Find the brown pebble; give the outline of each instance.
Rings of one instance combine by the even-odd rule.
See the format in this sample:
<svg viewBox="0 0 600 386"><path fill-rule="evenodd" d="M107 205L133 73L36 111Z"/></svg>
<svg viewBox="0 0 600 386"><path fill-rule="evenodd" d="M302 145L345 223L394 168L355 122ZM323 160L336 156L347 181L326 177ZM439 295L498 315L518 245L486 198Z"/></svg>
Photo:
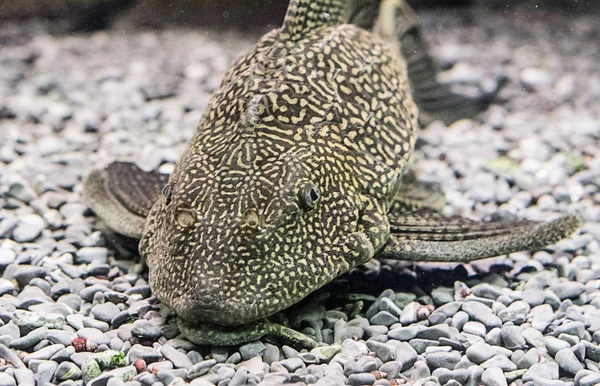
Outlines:
<svg viewBox="0 0 600 386"><path fill-rule="evenodd" d="M143 359L139 358L140 359L136 359L133 363L133 367L134 366L138 374L141 373L146 370L146 363Z"/></svg>

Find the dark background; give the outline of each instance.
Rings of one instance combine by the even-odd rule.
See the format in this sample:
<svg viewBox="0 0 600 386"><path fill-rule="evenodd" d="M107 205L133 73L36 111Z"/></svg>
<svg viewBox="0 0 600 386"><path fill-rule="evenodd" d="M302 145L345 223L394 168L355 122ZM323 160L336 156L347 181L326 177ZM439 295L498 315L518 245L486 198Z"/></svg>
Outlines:
<svg viewBox="0 0 600 386"><path fill-rule="evenodd" d="M149 27L154 28L169 24L175 24L181 26L204 26L226 28L234 27L243 29L280 25L289 1L285 0L23 0L0 0L0 22L8 20L12 21L33 18L42 18L63 23L71 30L96 30L105 28L118 21L132 27ZM569 12L600 12L600 1L590 0L427 0L411 0L411 4L417 9L425 7L463 7L476 4L496 9L500 12L512 7L532 8L541 13L548 9L561 8Z"/></svg>

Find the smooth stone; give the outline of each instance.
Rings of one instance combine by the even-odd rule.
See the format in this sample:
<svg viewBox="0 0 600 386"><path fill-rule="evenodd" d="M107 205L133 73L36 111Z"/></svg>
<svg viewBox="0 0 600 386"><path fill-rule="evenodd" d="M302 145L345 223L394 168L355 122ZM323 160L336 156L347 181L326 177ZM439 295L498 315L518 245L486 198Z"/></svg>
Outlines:
<svg viewBox="0 0 600 386"><path fill-rule="evenodd" d="M85 327L77 330L77 335L95 343L99 344L106 344L106 345L110 344L110 338L106 335L101 330L94 328L89 327Z"/></svg>
<svg viewBox="0 0 600 386"><path fill-rule="evenodd" d="M552 285L550 288L551 291L558 296L560 300L569 299L574 299L578 297L584 292L586 288L584 284L572 281L568 281Z"/></svg>
<svg viewBox="0 0 600 386"><path fill-rule="evenodd" d="M427 327L419 325L403 327L393 329L388 332L388 339L395 339L401 341L407 341L412 339L416 337L419 332L427 328Z"/></svg>
<svg viewBox="0 0 600 386"><path fill-rule="evenodd" d="M17 385L16 381L14 377L6 373L0 373L0 385L3 386L15 386Z"/></svg>
<svg viewBox="0 0 600 386"><path fill-rule="evenodd" d="M461 357L460 353L454 351L449 352L438 352L428 353L426 356L426 362L430 369L445 368L450 370L454 369L454 366L460 361Z"/></svg>
<svg viewBox="0 0 600 386"><path fill-rule="evenodd" d="M213 359L209 359L198 363L189 368L188 374L188 378L192 379L197 378L208 373L211 368L215 365L217 364L217 360Z"/></svg>
<svg viewBox="0 0 600 386"><path fill-rule="evenodd" d="M2 278L0 278L0 297L6 294L11 294L16 288L16 286L10 281L6 279ZM1 268L0 271L1 273Z"/></svg>
<svg viewBox="0 0 600 386"><path fill-rule="evenodd" d="M162 333L161 328L153 322L141 319L142 320L136 320L133 324L131 331L133 335L141 339L156 340L161 337Z"/></svg>
<svg viewBox="0 0 600 386"><path fill-rule="evenodd" d="M486 343L475 343L466 349L466 355L469 360L476 364L479 364L491 358L495 355L495 351L493 350L492 346Z"/></svg>
<svg viewBox="0 0 600 386"><path fill-rule="evenodd" d="M113 318L121 311L115 304L108 302L94 305L90 311L93 316L97 319L107 323L110 323Z"/></svg>
<svg viewBox="0 0 600 386"><path fill-rule="evenodd" d="M46 227L46 223L44 219L40 216L36 214L25 214L19 218L18 222L12 233L13 240L19 243L24 243L31 242L38 238L38 237Z"/></svg>
<svg viewBox="0 0 600 386"><path fill-rule="evenodd" d="M26 368L25 364L23 362L16 353L5 345L0 343L0 358L3 358L9 362L12 363L13 366L18 369L22 369Z"/></svg>
<svg viewBox="0 0 600 386"><path fill-rule="evenodd" d="M192 367L193 365L187 356L187 355L179 351L172 346L168 344L161 346L161 352L164 357L172 362L176 368L181 368L188 369Z"/></svg>
<svg viewBox="0 0 600 386"><path fill-rule="evenodd" d="M554 380L558 379L559 375L559 365L555 362L545 362L543 363L538 363L533 365L523 374L522 379L525 382L529 381L533 381L537 378L547 379Z"/></svg>
<svg viewBox="0 0 600 386"><path fill-rule="evenodd" d="M507 386L508 384L505 377L503 372L501 368L495 367L491 367L485 370L484 370L481 376L481 380L485 386Z"/></svg>
<svg viewBox="0 0 600 386"><path fill-rule="evenodd" d="M523 301L515 301L504 310L500 311L498 315L503 323L512 322L517 325L521 324L525 321L528 314L531 308L529 304Z"/></svg>
<svg viewBox="0 0 600 386"><path fill-rule="evenodd" d="M378 313L373 316L370 320L370 323L374 325L379 325L388 326L388 327L398 322L399 318L387 311L379 311Z"/></svg>
<svg viewBox="0 0 600 386"><path fill-rule="evenodd" d="M516 363L518 368L523 369L528 369L535 364L539 362L540 358L540 356L536 348L532 348L529 350L520 357Z"/></svg>
<svg viewBox="0 0 600 386"><path fill-rule="evenodd" d="M376 354L378 358L380 358L383 362L387 362L396 359L397 350L395 346L390 345L369 339L367 342L367 347Z"/></svg>
<svg viewBox="0 0 600 386"><path fill-rule="evenodd" d="M518 349L526 347L526 342L524 338L521 333L521 328L516 326L503 326L501 329L501 337L505 347L512 350Z"/></svg>
<svg viewBox="0 0 600 386"><path fill-rule="evenodd" d="M39 364L36 376L38 385L45 385L46 383L50 383L53 377L58 366L58 364L52 361L44 361Z"/></svg>
<svg viewBox="0 0 600 386"><path fill-rule="evenodd" d="M61 344L53 344L42 349L27 355L23 358L23 362L27 364L30 360L35 359L44 360L48 360L58 352L66 347Z"/></svg>
<svg viewBox="0 0 600 386"><path fill-rule="evenodd" d="M160 353L156 349L152 347L143 346L139 344L134 344L129 350L127 354L127 363L131 364L138 359L142 359L148 364L159 361L162 357Z"/></svg>
<svg viewBox="0 0 600 386"><path fill-rule="evenodd" d="M77 262L80 264L89 264L93 263L102 264L106 264L108 261L108 249L103 247L82 247L77 252Z"/></svg>
<svg viewBox="0 0 600 386"><path fill-rule="evenodd" d="M467 301L462 305L462 310L467 313L472 320L478 321L482 323L489 329L496 327L500 327L502 323L501 319L497 316L493 314L491 309L485 305L479 302L475 301Z"/></svg>
<svg viewBox="0 0 600 386"><path fill-rule="evenodd" d="M481 368L487 369L492 367L496 367L500 368L504 371L512 371L517 369L517 365L510 360L510 359L503 355L494 355L493 357L480 364Z"/></svg>
<svg viewBox="0 0 600 386"><path fill-rule="evenodd" d="M561 370L574 375L579 371L584 368L580 362L570 348L564 348L556 352L555 359L559 366Z"/></svg>
<svg viewBox="0 0 600 386"><path fill-rule="evenodd" d="M30 369L22 368L18 368L14 370L14 377L16 380L18 385L28 385L32 386L35 385L35 377L34 373Z"/></svg>
<svg viewBox="0 0 600 386"><path fill-rule="evenodd" d="M63 362L59 364L54 376L57 380L62 381L73 379L81 379L82 373L78 366L71 362Z"/></svg>

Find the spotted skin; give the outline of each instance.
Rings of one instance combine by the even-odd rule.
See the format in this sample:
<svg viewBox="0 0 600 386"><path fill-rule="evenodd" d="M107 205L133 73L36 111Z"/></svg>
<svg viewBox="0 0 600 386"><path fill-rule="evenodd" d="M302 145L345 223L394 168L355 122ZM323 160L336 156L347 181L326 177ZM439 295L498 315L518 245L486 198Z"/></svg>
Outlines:
<svg viewBox="0 0 600 386"><path fill-rule="evenodd" d="M372 258L388 239L389 227L385 220L392 191L404 169L414 145L417 110L409 94L404 65L385 42L363 29L348 24L316 30L291 47L278 30L269 35L230 72L209 105L188 150L177 165L169 181L171 196L157 201L148 220L140 249L150 268L150 282L155 294L186 320L198 319L220 325L243 324L274 313L293 304L335 277ZM319 199L314 208L307 208L302 197L314 187ZM189 213L193 220L179 221Z"/></svg>
<svg viewBox="0 0 600 386"><path fill-rule="evenodd" d="M546 225L529 222L479 223L460 218L447 219L436 213L445 203L438 187L418 182L404 174L415 143L419 115L410 90L432 91L434 83L421 81L431 64L417 30L409 24L380 20L374 34L379 0L296 0L291 2L283 27L266 35L252 50L233 65L209 103L188 148L164 186L164 177L142 172L129 183L116 183L111 179L132 173L131 164L118 164L92 173L83 187L94 210L114 228L140 238L140 252L148 264L152 292L180 317L180 327L192 341L201 344L236 344L272 333L313 347L316 342L289 329L272 324L266 318L300 300L338 276L376 256L423 261L465 261L539 247L565 237L579 225L571 216ZM428 98L424 105L465 106L474 111L471 104L440 86L437 96ZM400 0L383 0L382 7L390 7L382 16L406 14L406 5ZM536 228L533 232L511 233L516 223L519 230ZM146 218L143 230L130 225ZM146 214L150 197L155 202Z"/></svg>

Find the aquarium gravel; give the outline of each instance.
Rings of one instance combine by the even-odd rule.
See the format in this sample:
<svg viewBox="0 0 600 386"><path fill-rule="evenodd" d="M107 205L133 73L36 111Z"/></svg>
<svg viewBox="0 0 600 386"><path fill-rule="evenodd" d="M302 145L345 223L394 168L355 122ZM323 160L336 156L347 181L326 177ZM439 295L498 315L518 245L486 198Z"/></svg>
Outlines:
<svg viewBox="0 0 600 386"><path fill-rule="evenodd" d="M550 219L561 213L579 212L586 223L576 235L545 250L484 260L468 265L444 264L413 265L395 261L374 261L347 274L287 313L291 325L329 344L310 351L300 350L267 339L234 347L201 347L184 340L164 307L151 294L143 264L127 241L107 232L81 199L81 180L91 169L116 160L130 160L145 168L169 172L185 147L207 101L230 63L254 42L260 34L166 28L155 31L129 30L123 22L106 31L89 34L50 34L47 21L0 24L0 314L0 385L174 385L223 386L297 384L346 385L592 385L600 383L600 78L597 16L523 6L502 11L479 6L467 9L423 11L423 23L444 71L442 78L467 93L505 76L509 81L496 104L475 120L461 120L448 127L436 121L421 131L412 168L421 179L440 182L449 200L444 213L485 218L494 212L536 220Z"/></svg>

